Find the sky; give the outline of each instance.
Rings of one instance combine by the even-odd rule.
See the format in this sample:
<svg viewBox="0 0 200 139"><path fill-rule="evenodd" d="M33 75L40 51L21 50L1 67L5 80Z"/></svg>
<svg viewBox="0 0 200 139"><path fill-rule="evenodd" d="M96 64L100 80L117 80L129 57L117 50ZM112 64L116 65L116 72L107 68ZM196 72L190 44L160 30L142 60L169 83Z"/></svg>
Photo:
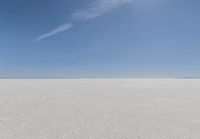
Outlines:
<svg viewBox="0 0 200 139"><path fill-rule="evenodd" d="M180 77L200 77L200 15L199 0L55 0L0 0L0 77L3 78L91 78L123 78Z"/></svg>

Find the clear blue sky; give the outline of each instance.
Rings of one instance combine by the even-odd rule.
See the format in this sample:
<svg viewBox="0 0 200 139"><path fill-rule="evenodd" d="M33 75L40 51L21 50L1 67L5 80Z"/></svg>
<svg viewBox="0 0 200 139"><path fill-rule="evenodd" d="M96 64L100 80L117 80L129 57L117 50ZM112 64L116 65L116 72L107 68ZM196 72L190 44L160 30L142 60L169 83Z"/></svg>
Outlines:
<svg viewBox="0 0 200 139"><path fill-rule="evenodd" d="M195 77L200 76L200 2L199 0L51 0L0 0L0 77L67 77L65 78L81 77L174 77L190 76Z"/></svg>

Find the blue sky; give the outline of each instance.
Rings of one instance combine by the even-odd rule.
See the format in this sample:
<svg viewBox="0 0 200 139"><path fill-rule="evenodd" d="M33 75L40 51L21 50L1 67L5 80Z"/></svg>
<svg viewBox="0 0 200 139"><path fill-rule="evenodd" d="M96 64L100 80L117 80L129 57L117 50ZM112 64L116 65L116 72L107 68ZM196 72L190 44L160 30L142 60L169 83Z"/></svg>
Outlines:
<svg viewBox="0 0 200 139"><path fill-rule="evenodd" d="M200 76L200 15L200 1L196 0L58 0L54 1L46 0L0 0L0 77L22 78L27 77L61 77L72 78L109 77L195 77Z"/></svg>

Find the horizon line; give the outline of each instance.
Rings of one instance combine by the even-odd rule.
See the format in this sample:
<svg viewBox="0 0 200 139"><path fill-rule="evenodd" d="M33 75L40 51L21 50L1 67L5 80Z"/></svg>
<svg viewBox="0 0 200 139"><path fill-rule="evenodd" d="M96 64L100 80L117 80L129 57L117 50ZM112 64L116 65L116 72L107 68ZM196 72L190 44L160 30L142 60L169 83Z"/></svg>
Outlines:
<svg viewBox="0 0 200 139"><path fill-rule="evenodd" d="M0 80L5 79L200 79L200 77L0 77Z"/></svg>

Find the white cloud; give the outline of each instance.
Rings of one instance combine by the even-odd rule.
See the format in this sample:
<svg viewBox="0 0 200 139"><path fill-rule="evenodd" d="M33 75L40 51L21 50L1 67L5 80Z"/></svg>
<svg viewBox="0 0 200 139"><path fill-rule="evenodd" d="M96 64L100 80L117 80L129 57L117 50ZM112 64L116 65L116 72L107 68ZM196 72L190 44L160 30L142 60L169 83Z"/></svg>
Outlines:
<svg viewBox="0 0 200 139"><path fill-rule="evenodd" d="M79 21L83 21L92 19L102 15L108 12L113 9L118 7L124 4L133 1L131 0L97 0L94 2L89 4L86 9L83 10L79 10L71 14L71 16L70 16L72 21L78 20ZM47 33L41 35L34 40L33 39L32 43L36 43L40 41L55 35L62 32L66 31L73 27L75 25L72 23L67 23L63 25L62 25L51 31Z"/></svg>
<svg viewBox="0 0 200 139"><path fill-rule="evenodd" d="M55 29L47 33L41 35L31 42L32 43L36 43L40 41L48 38L53 36L57 34L68 30L73 27L73 24L71 23L66 23L66 24L59 26Z"/></svg>
<svg viewBox="0 0 200 139"><path fill-rule="evenodd" d="M71 15L72 19L77 20L88 20L94 18L95 18L104 14L107 12L108 12L113 9L118 7L128 2L130 2L133 0L99 0L94 2L89 5L88 6L87 8L83 10L79 10L75 12Z"/></svg>

